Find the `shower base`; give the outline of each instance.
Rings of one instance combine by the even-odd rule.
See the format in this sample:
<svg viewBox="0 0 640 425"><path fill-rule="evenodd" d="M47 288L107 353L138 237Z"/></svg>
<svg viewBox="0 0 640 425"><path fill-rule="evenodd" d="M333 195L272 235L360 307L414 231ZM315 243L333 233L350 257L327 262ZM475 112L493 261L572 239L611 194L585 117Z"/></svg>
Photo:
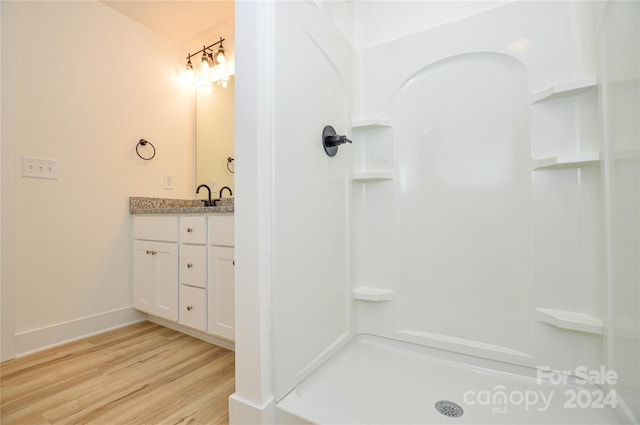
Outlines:
<svg viewBox="0 0 640 425"><path fill-rule="evenodd" d="M600 393L607 394L604 389L594 384L579 385L575 377L567 377L566 384L552 384L548 373L539 373L534 369L464 355L374 336L362 334L354 337L349 343L278 403L276 407L276 419L278 424L608 424L625 423L619 410L611 407L616 398L611 396L599 403ZM460 407L463 413L448 417L436 409L436 404L444 401L448 411L451 403Z"/></svg>

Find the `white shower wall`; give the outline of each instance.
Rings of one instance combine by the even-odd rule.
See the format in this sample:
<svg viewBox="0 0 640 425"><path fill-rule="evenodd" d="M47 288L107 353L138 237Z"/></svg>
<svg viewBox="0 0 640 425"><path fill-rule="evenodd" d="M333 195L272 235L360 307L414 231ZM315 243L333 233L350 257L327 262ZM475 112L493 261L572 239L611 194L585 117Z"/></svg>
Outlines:
<svg viewBox="0 0 640 425"><path fill-rule="evenodd" d="M273 202L277 209L271 220L273 254L271 264L272 343L274 390L277 398L281 398L307 375L350 335L349 317L348 264L348 212L350 148L344 146L333 159L326 155L320 141L324 125L332 125L340 135L349 130L351 82L351 46L331 22L327 9L305 2L277 2L275 6L274 48L279 52L275 67L273 117L275 140L273 151Z"/></svg>
<svg viewBox="0 0 640 425"><path fill-rule="evenodd" d="M367 214L367 222L353 219L353 285L394 291L392 302L355 301L355 332L366 332L515 363L569 369L582 365L595 367L603 362L601 334L577 332L539 322L539 309L575 313L603 319L603 263L599 168L536 169L532 159L599 151L599 126L597 114L597 90L548 103L532 104L530 95L553 85L596 77L596 10L588 3L517 2L360 51L362 95L355 117L386 117L390 119L393 180L354 185L354 208ZM377 149L363 151L364 167L380 167L369 162ZM379 229L388 236L380 239ZM386 66L377 66L383 57Z"/></svg>
<svg viewBox="0 0 640 425"><path fill-rule="evenodd" d="M640 422L640 244L640 161L639 157L640 143L640 83L640 4L636 2L612 2L605 10L602 25L600 42L601 54L603 133L605 143L603 167L604 172L607 258L607 319L608 323L607 342L607 366L617 371L620 378L615 388L628 409L635 418L635 423Z"/></svg>

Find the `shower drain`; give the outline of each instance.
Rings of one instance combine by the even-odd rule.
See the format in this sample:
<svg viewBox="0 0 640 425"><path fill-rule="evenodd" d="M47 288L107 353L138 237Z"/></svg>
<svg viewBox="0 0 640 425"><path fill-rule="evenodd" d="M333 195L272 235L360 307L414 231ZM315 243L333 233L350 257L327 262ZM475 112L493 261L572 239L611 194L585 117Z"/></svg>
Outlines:
<svg viewBox="0 0 640 425"><path fill-rule="evenodd" d="M463 415L463 409L459 405L455 403L450 401L443 400L435 403L435 407L438 412L448 417L459 417Z"/></svg>

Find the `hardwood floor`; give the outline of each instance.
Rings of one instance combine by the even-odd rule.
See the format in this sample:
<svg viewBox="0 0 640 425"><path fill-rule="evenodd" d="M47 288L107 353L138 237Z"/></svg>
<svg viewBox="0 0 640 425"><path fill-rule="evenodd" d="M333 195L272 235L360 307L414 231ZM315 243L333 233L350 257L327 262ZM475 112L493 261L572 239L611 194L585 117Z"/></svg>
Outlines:
<svg viewBox="0 0 640 425"><path fill-rule="evenodd" d="M1 424L5 425L18 424L32 425L47 424L103 424L107 425L134 424L228 424L228 397L234 390L234 352L225 349L149 322L142 322L18 359L7 361L0 365Z"/></svg>

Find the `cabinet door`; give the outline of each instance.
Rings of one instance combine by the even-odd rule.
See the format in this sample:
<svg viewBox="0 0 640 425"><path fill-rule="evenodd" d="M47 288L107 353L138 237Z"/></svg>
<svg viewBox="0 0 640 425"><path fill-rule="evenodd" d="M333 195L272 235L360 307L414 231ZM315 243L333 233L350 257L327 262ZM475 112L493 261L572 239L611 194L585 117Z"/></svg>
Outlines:
<svg viewBox="0 0 640 425"><path fill-rule="evenodd" d="M133 284L134 294L133 304L135 308L144 312L154 314L154 278L156 266L156 259L150 254L154 249L154 242L140 241L136 240L134 243L134 280Z"/></svg>
<svg viewBox="0 0 640 425"><path fill-rule="evenodd" d="M177 244L156 242L155 257L157 257L157 274L155 277L155 315L169 320L178 321L178 248Z"/></svg>
<svg viewBox="0 0 640 425"><path fill-rule="evenodd" d="M176 321L178 317L178 296L177 263L178 259L177 244L171 243L134 240L134 307L149 314Z"/></svg>
<svg viewBox="0 0 640 425"><path fill-rule="evenodd" d="M209 217L209 244L234 247L234 214L214 214Z"/></svg>
<svg viewBox="0 0 640 425"><path fill-rule="evenodd" d="M232 340L234 339L234 324L235 320L234 295L234 249L229 247L211 246L209 253L209 277L208 300L208 332L218 336Z"/></svg>

